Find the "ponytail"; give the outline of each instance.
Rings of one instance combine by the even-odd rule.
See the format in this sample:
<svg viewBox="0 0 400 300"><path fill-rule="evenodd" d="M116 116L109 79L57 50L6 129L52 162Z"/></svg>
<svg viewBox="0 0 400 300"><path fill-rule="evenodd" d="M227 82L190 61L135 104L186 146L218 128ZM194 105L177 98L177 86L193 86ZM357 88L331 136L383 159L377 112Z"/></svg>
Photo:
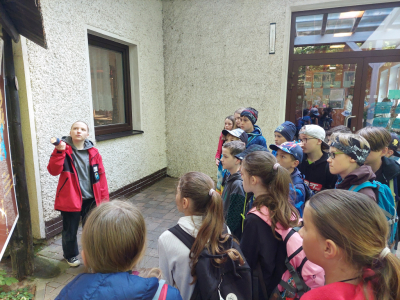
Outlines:
<svg viewBox="0 0 400 300"><path fill-rule="evenodd" d="M270 153L263 151L255 151L247 155L242 162L242 168L244 168L250 176L257 176L261 179L263 186L267 189L267 193L259 196L255 199L254 204L259 211L262 206L267 206L271 223L271 228L274 235L277 238L275 231L276 225L278 223L285 229L292 227L298 226L299 218L299 213L292 203L289 197L291 180L290 173L276 161L276 158Z"/></svg>
<svg viewBox="0 0 400 300"><path fill-rule="evenodd" d="M400 299L400 260L393 253L388 253L385 258L381 259L376 259L373 264L371 268L375 274L372 276L364 279L366 287L370 282L375 293L375 299L390 300L396 300Z"/></svg>
<svg viewBox="0 0 400 300"><path fill-rule="evenodd" d="M387 220L381 208L370 198L364 194L343 190L336 189L322 191L318 193L310 199L308 203L310 210L312 222L318 232L324 239L328 239L332 241L340 248L344 251L347 263L357 269L363 278L365 298L369 300L367 293L370 285L374 293L374 299L385 300L400 300L400 261L386 246L389 230Z"/></svg>
<svg viewBox="0 0 400 300"><path fill-rule="evenodd" d="M206 248L213 255L220 255L227 254L233 261L238 260L240 265L244 264L244 260L236 249L224 249L223 244L230 238L230 234L223 234L224 229L223 204L221 196L214 190L214 183L210 177L200 172L189 172L182 176L179 182L178 189L182 198L185 197L191 199L192 206L191 208L193 215L203 215L203 221L193 245L190 251L191 269L191 275L193 279L192 285L197 279L195 268L202 251ZM227 261L226 255L223 259L215 258L213 259L216 264L221 264Z"/></svg>

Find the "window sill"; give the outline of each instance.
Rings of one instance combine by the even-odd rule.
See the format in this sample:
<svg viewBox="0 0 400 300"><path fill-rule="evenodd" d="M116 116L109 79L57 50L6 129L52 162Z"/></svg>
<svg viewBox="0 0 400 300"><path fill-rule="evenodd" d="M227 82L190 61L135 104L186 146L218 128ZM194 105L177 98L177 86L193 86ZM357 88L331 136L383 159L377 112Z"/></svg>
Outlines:
<svg viewBox="0 0 400 300"><path fill-rule="evenodd" d="M132 130L134 131L126 131L114 133L102 135L97 135L96 137L96 141L98 142L113 139L130 136L141 134L145 133L143 132L145 131L136 130Z"/></svg>

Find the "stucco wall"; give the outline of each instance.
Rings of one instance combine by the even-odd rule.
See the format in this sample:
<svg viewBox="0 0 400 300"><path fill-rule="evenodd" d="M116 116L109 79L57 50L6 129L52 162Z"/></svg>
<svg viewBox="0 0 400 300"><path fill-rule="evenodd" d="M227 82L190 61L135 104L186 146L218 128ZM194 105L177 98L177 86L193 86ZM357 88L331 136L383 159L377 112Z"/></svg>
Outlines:
<svg viewBox="0 0 400 300"><path fill-rule="evenodd" d="M296 11L311 10L383 2L379 0L355 0L350 2L341 0L206 0L199 1L191 0L163 0L164 57L165 63L165 86L168 174L172 176L179 176L186 172L195 170L204 172L216 178L216 167L214 161L219 136L223 127L225 117L233 113L237 108L249 106L256 108L259 112L259 119L257 123L261 128L268 144L274 143L273 136L274 129L285 120L291 12ZM276 23L276 45L275 54L269 54L269 37L270 23Z"/></svg>
<svg viewBox="0 0 400 300"><path fill-rule="evenodd" d="M192 170L201 171L215 177L216 169L214 158L217 149L218 139L224 124L224 118L234 112L237 108L249 106L256 108L259 112L259 119L257 123L261 128L268 143L272 143L273 129L283 120L284 112L281 108L281 96L283 53L284 38L285 7L282 0L266 1L240 1L222 0L208 1L163 1L164 32L165 84L166 105L168 173L175 177ZM268 54L269 44L269 26L270 22L276 22L276 54Z"/></svg>
<svg viewBox="0 0 400 300"><path fill-rule="evenodd" d="M45 222L59 215L53 208L58 177L48 175L47 166L51 152L54 148L49 142L49 137L67 135L72 123L78 119L85 120L93 124L91 107L90 84L87 49L86 26L103 30L121 38L137 42L138 48L141 113L141 128L145 134L99 142L96 145L103 157L110 192L166 167L165 116L164 93L164 69L162 29L162 3L156 0L122 0L118 1L96 0L76 0L64 1L42 0L41 4L48 46L46 50L29 41L27 42L28 56L38 152L44 216ZM93 141L93 127L90 132Z"/></svg>

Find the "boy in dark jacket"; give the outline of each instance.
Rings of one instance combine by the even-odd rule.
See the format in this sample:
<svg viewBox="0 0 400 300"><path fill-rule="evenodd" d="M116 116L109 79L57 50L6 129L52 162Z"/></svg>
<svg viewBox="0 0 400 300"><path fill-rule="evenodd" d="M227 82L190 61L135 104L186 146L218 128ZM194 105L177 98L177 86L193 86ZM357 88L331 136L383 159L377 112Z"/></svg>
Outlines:
<svg viewBox="0 0 400 300"><path fill-rule="evenodd" d="M56 194L55 205L55 210L61 211L63 219L62 244L64 257L70 266L75 267L80 266L80 261L76 258L79 254L77 240L77 233L81 216L84 226L85 217L93 206L109 200L108 187L101 156L91 141L86 138L89 136L89 130L87 124L81 121L77 121L71 125L70 136L63 137L61 142L56 146L52 154L47 168L50 174L54 176L60 175Z"/></svg>
<svg viewBox="0 0 400 300"><path fill-rule="evenodd" d="M258 111L253 108L249 107L242 111L240 117L241 115L240 125L242 130L243 129L248 135L248 142L246 147L247 149L250 145L257 144L267 148L266 141L266 140L262 135L261 128L256 125L255 124L258 118Z"/></svg>
<svg viewBox="0 0 400 300"><path fill-rule="evenodd" d="M397 215L399 215L400 211L398 203L400 190L400 165L389 158L385 157L388 152L388 147L392 139L390 133L385 128L368 126L358 131L357 133L368 141L371 151L366 160L365 164L371 167L376 176L376 180L383 184L386 184L391 189L393 196L394 194L397 207ZM397 235L400 229L400 221L398 226ZM397 249L397 245L398 239L397 240L394 249Z"/></svg>
<svg viewBox="0 0 400 300"><path fill-rule="evenodd" d="M301 143L300 144L303 150L303 160L297 169L304 175L305 181L313 192L318 192L324 189L333 189L337 180L337 176L330 173L329 166L327 161L328 157L327 153L322 151L323 148L327 149L329 148L328 144L324 142L325 136L325 132L323 128L317 125L312 124L310 125L305 125L300 131L299 135Z"/></svg>
<svg viewBox="0 0 400 300"><path fill-rule="evenodd" d="M370 152L369 144L362 136L346 133L334 133L331 137L331 142L330 149L328 153L329 157L328 160L330 172L338 175L338 180L335 188L348 190L355 185L360 185L367 181L373 181L376 177L370 166L364 164L365 161ZM357 191L368 196L375 201L377 201L375 193L373 189L369 187L367 187Z"/></svg>
<svg viewBox="0 0 400 300"><path fill-rule="evenodd" d="M240 241L242 231L241 223L242 219L241 213L242 213L245 200L245 193L243 189L242 178L240 172L240 168L241 160L234 156L245 150L245 143L238 141L224 143L222 150L222 156L221 161L224 168L228 170L230 175L225 179L225 183L222 195L222 198L224 202L224 215L227 224L233 235L237 237Z"/></svg>
<svg viewBox="0 0 400 300"><path fill-rule="evenodd" d="M279 145L270 145L270 149L276 151L276 157L279 164L283 167L289 171L294 186L294 190L291 185L291 192L290 196L292 200L299 212L302 217L303 208L305 203L305 189L301 172L299 171L297 167L303 158L303 152L299 144L292 142L286 142ZM299 178L300 180L296 179Z"/></svg>

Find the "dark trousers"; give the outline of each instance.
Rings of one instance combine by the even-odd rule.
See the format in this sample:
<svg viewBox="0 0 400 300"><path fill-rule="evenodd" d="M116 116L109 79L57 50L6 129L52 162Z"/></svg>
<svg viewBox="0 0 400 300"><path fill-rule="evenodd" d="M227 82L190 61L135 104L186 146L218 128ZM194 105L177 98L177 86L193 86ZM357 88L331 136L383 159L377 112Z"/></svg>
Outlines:
<svg viewBox="0 0 400 300"><path fill-rule="evenodd" d="M77 238L77 233L79 226L80 218L82 215L82 228L84 225L86 220L86 216L92 208L96 207L96 203L94 198L91 199L83 200L81 212L61 212L63 219L62 241L62 245L64 258L69 259L75 257L79 254Z"/></svg>

